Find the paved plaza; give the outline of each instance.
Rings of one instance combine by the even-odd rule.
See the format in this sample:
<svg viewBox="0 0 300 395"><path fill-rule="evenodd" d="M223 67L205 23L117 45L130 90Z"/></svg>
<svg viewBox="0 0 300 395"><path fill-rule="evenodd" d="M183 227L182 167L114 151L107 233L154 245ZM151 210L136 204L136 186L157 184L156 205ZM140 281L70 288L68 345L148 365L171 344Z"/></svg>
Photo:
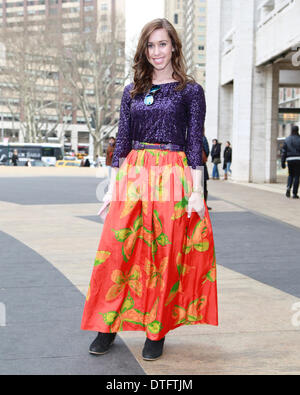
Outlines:
<svg viewBox="0 0 300 395"><path fill-rule="evenodd" d="M286 198L284 184L259 185L210 180L208 184L210 212L214 233L218 274L219 326L182 326L168 333L162 358L154 362L143 361L141 354L145 338L145 332L118 332L116 341L108 354L97 357L89 355L88 348L96 333L80 330L82 311L102 228L102 221L96 214L101 204L96 197L97 188L105 176L103 170L88 168L0 168L0 305L5 314L0 320L0 374L53 374L134 375L267 374L300 374L300 201Z"/></svg>

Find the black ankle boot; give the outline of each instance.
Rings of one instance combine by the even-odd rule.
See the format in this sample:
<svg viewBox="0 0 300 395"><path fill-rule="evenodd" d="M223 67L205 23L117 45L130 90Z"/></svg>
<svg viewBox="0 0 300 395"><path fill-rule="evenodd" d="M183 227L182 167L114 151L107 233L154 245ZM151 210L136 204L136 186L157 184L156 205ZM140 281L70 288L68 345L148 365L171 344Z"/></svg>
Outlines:
<svg viewBox="0 0 300 395"><path fill-rule="evenodd" d="M108 352L111 345L114 341L116 336L116 333L104 333L98 332L98 334L96 338L92 343L90 346L89 351L91 354L100 355L104 354Z"/></svg>
<svg viewBox="0 0 300 395"><path fill-rule="evenodd" d="M142 356L144 360L151 361L158 359L162 354L163 353L163 349L165 338L164 336L163 338L157 341L151 340L147 338L145 342L144 347L142 352Z"/></svg>

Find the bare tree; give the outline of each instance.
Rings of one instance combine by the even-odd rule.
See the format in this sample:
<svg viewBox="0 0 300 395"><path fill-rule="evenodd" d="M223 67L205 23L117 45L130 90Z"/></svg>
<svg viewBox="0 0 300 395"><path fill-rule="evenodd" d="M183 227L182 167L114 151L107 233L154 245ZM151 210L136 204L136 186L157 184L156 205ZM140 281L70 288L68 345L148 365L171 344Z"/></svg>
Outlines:
<svg viewBox="0 0 300 395"><path fill-rule="evenodd" d="M18 120L20 127L20 131L23 135L25 142L38 142L47 141L47 137L57 132L58 124L62 132L66 118L70 112L70 106L68 98L64 96L63 101L60 89L59 73L57 68L56 55L54 51L53 46L51 47L42 26L35 34L24 29L22 33L6 30L1 30L0 41L5 44L6 50L6 56L5 61L0 64L1 81L5 83L6 96L10 98L6 102L7 109L11 113L13 121Z"/></svg>
<svg viewBox="0 0 300 395"><path fill-rule="evenodd" d="M74 34L64 46L61 50L59 61L59 68L63 75L65 84L69 86L73 96L73 104L84 118L89 131L93 139L94 150L93 154L94 160L97 154L103 155L103 141L118 127L118 118L119 108L116 103L120 104L120 99L124 88L124 84L127 79L125 72L126 62L130 62L130 59L125 59L124 42L122 38L122 29L124 29L124 24L120 17L117 22L109 32L97 32L97 28L91 28L90 31L82 34Z"/></svg>
<svg viewBox="0 0 300 395"><path fill-rule="evenodd" d="M119 14L116 18L113 11L110 27L102 32L103 24L96 20L87 27L82 25L78 28L78 20L65 13L60 17L45 20L45 26L38 26L34 34L24 26L23 31L15 32L2 29L0 33L0 42L5 43L6 51L6 61L3 65L0 61L0 80L6 81L6 90L10 100L6 104L14 119L20 121L20 129L24 136L24 140L32 142L42 141L54 132L64 129L66 122L76 123L77 116L83 117L94 144L94 159L97 154L103 155L103 141L118 127L119 109L119 104L127 77L126 70L130 70L131 57L125 58L125 26L124 19Z"/></svg>

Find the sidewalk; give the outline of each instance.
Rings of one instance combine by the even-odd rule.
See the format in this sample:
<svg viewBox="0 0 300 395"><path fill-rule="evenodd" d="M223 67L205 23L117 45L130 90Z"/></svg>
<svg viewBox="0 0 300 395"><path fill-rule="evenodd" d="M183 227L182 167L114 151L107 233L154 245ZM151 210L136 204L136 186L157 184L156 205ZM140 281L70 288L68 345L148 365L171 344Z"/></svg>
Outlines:
<svg viewBox="0 0 300 395"><path fill-rule="evenodd" d="M300 200L289 199L285 197L286 185L284 177L281 177L280 182L275 184L238 183L230 180L226 181L221 180L209 180L208 185L209 193L217 197L223 201L228 201L244 209L268 216L274 219L285 222L296 227L300 227Z"/></svg>
<svg viewBox="0 0 300 395"><path fill-rule="evenodd" d="M79 330L84 300L89 282L95 253L103 226L96 214L100 204L96 198L95 190L101 179L96 177L95 169L45 169L24 173L24 169L6 172L0 168L0 272L0 302L6 302L7 326L0 328L0 373L29 374L166 374L170 375L193 374L300 374L300 357L297 346L300 341L300 327L295 325L293 306L300 301L300 264L300 202L287 198L279 192L285 185L267 186L243 185L228 181L208 181L210 214L213 224L218 270L219 310L220 327L198 326L179 327L167 335L163 357L156 362L146 362L140 357L146 334L142 332L118 332L117 340L109 354L98 358L88 355L88 346L96 334Z"/></svg>

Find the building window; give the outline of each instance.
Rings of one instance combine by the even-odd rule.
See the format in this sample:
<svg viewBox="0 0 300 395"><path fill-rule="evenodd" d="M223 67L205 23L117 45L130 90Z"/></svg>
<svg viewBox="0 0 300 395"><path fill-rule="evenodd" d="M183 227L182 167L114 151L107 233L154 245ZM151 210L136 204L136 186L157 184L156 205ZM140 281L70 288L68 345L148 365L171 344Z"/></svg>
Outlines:
<svg viewBox="0 0 300 395"><path fill-rule="evenodd" d="M87 5L89 6L85 6L84 9L85 12L93 11L94 10L94 6L92 5Z"/></svg>
<svg viewBox="0 0 300 395"><path fill-rule="evenodd" d="M178 24L178 14L174 14L174 24Z"/></svg>

